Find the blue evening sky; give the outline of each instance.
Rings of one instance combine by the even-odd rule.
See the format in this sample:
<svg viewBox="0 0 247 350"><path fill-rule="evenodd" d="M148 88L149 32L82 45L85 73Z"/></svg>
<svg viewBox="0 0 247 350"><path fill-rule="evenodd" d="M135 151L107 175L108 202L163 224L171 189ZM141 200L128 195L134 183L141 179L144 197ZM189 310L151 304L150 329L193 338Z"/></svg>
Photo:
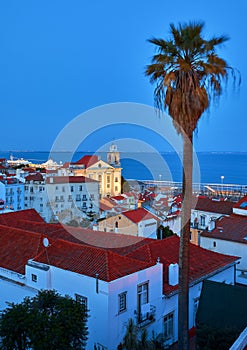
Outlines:
<svg viewBox="0 0 247 350"><path fill-rule="evenodd" d="M246 22L247 0L226 1L222 0L208 0L204 2L196 0L179 0L175 1L155 0L69 0L9 0L0 2L0 99L1 133L0 150L49 150L60 131L76 116L94 107L106 104L120 102L133 102L153 106L153 87L144 75L144 70L154 52L154 48L146 41L153 36L168 38L169 23L192 20L203 20L206 24L205 36L226 34L231 38L220 51L230 65L239 69L242 76L242 85L239 93L235 92L229 87L217 106L212 106L209 112L204 115L198 126L198 131L195 137L195 146L197 151L247 151L246 134L246 100L247 93L246 78ZM98 146L115 138L136 137L136 130L129 126L96 133L95 142ZM140 137L146 142L150 136L150 132L143 130ZM157 140L157 146L162 151L164 145Z"/></svg>

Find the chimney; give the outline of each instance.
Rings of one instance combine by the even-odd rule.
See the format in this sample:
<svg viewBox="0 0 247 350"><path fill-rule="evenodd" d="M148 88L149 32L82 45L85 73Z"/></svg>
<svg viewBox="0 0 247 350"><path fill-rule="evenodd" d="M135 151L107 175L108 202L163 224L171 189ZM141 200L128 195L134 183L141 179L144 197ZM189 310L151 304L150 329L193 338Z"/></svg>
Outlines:
<svg viewBox="0 0 247 350"><path fill-rule="evenodd" d="M168 268L168 284L172 286L174 286L178 284L178 274L179 276L178 268L178 264L176 263L174 264L170 264Z"/></svg>

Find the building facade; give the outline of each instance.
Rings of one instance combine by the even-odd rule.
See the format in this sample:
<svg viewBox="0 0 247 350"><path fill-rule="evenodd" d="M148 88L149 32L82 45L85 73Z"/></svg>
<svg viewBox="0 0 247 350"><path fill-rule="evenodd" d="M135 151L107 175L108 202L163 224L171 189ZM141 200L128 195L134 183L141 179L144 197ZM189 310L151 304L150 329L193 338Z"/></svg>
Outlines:
<svg viewBox="0 0 247 350"><path fill-rule="evenodd" d="M99 214L99 186L98 182L92 179L88 179L83 176L49 176L45 179L42 174L38 173L36 174L27 176L25 184L25 209L33 208L48 222L59 220L63 222L68 222L77 217L83 217L83 214L91 213L95 214Z"/></svg>
<svg viewBox="0 0 247 350"><path fill-rule="evenodd" d="M77 176L84 176L95 180L99 182L100 188L100 197L102 198L108 196L116 196L121 194L121 175L120 156L118 151L116 145L112 145L107 155L108 163L102 160L96 155L90 156L88 155L83 157L76 162L71 163L66 166Z"/></svg>
<svg viewBox="0 0 247 350"><path fill-rule="evenodd" d="M0 179L0 198L4 203L4 208L16 211L19 210L23 210L24 208L24 185L21 181L14 177L2 177L2 179Z"/></svg>
<svg viewBox="0 0 247 350"><path fill-rule="evenodd" d="M91 231L90 236L99 244L105 242L108 235L110 245L118 237L117 244L106 249L101 247L83 243L83 230L81 229L81 241L76 243L72 241L74 237L70 239L67 231L60 227L60 238L55 238L57 231L51 224L50 237L47 224L43 223L47 233L45 236L37 232L38 228L42 230L42 222L38 221L37 225L29 226L30 221L26 221L24 229L19 227L25 223L25 216L31 220L34 213L23 212L23 217L12 217L8 214L0 215L0 250L0 286L1 290L0 303L0 309L5 308L9 302L20 302L24 296L31 296L41 289L54 289L63 295L68 295L84 303L89 311L88 325L89 335L86 349L115 350L122 341L126 331L128 320L132 318L137 327L139 336L143 328L147 330L148 337L152 338L152 333L159 336L166 347L178 340L178 256L179 238L175 236L162 240L155 240L149 239L141 240L134 237ZM191 244L191 253L192 265L190 271L189 306L189 329L193 328L195 324L195 315L200 295L203 280L207 279L219 282L234 284L234 268L238 260L234 257L226 256L208 251ZM18 252L19 260L15 259ZM3 253L8 249L8 254ZM2 219L6 215L6 220ZM8 225L3 224L8 221Z"/></svg>

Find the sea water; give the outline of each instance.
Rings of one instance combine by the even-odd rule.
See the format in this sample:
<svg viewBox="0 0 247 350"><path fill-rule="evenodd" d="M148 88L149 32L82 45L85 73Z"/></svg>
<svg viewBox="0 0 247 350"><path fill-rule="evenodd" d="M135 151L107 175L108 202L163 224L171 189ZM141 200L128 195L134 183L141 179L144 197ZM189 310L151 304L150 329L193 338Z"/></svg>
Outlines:
<svg viewBox="0 0 247 350"><path fill-rule="evenodd" d="M179 182L182 180L182 165L181 156L174 152L156 153L146 153L142 152L122 153L120 151L122 175L127 179L172 181ZM247 185L247 153L243 152L198 152L194 161L196 169L194 176L196 182L207 183L218 183ZM34 163L42 163L47 161L50 156L50 152L10 151L0 152L0 158L5 158L10 159L11 154L14 160L19 158L23 158ZM73 154L66 152L52 153L53 160L61 164L67 161L76 161L86 154L93 154L93 152L77 152ZM107 161L107 157L106 153L97 153L101 159Z"/></svg>

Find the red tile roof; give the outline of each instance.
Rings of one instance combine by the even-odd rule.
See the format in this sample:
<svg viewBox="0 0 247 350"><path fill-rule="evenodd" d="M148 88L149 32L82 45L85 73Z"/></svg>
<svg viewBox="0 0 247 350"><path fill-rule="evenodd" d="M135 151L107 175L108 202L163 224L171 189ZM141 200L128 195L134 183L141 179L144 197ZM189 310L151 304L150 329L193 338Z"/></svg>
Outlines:
<svg viewBox="0 0 247 350"><path fill-rule="evenodd" d="M206 231L202 231L201 236L215 238L229 241L238 242L242 243L247 244L247 217L245 216L237 215L233 214L228 217L224 217L219 219L220 220L216 220L216 225L215 229L210 232Z"/></svg>
<svg viewBox="0 0 247 350"><path fill-rule="evenodd" d="M46 183L49 184L58 184L75 183L84 183L95 182L99 182L97 181L87 177L81 176L52 176L54 177L49 177L46 179Z"/></svg>
<svg viewBox="0 0 247 350"><path fill-rule="evenodd" d="M115 196L111 197L112 200L117 201L125 200L127 199L123 196L119 195L120 196Z"/></svg>
<svg viewBox="0 0 247 350"><path fill-rule="evenodd" d="M168 284L167 279L167 267L172 263L178 263L179 257L179 237L175 235L162 240L152 240L152 242L145 245L128 254L127 256L143 261L153 263L157 262L158 257L164 266L164 278L163 291L165 294L177 289L178 285L173 287ZM229 264L231 264L238 259L236 257L224 255L207 250L193 244L190 244L190 283L194 282L199 279L210 274L219 269L224 267Z"/></svg>
<svg viewBox="0 0 247 350"><path fill-rule="evenodd" d="M10 227L15 227L15 222L18 220L27 220L29 221L43 223L44 221L41 216L37 213L35 209L26 209L28 210L23 210L6 213L0 215L0 224L2 225L6 225Z"/></svg>
<svg viewBox="0 0 247 350"><path fill-rule="evenodd" d="M137 224L138 223L141 221L145 220L154 219L157 221L158 219L157 217L145 209L143 208L138 208L138 209L126 211L122 213L123 215L133 222Z"/></svg>
<svg viewBox="0 0 247 350"><path fill-rule="evenodd" d="M94 155L86 155L84 156L80 159L77 161L73 163L70 164L77 165L84 165L86 169L87 168L91 166L97 162L98 162L99 158L98 156Z"/></svg>
<svg viewBox="0 0 247 350"><path fill-rule="evenodd" d="M44 179L41 173L35 173L37 174L32 174L25 177L25 179L27 182L32 181L36 181L40 182L44 181Z"/></svg>
<svg viewBox="0 0 247 350"><path fill-rule="evenodd" d="M29 221L23 219L23 212L28 212L30 218L37 219L34 210L15 212L0 215L0 219L13 216L12 220L0 224L0 266L13 271L24 274L26 262L32 258L37 262L48 263L59 268L94 277L97 272L101 280L110 281L141 270L156 264L158 257L164 266L164 274L163 293L168 294L177 289L178 286L169 286L167 282L167 270L169 263L178 263L179 247L179 239L176 235L163 240L142 239L137 237L75 228L58 225L48 224L33 220ZM238 258L212 252L191 244L190 249L190 279L191 283L235 262ZM47 249L47 254L42 243L44 232L49 239L50 245ZM10 227L12 221L13 225L19 225L23 229Z"/></svg>
<svg viewBox="0 0 247 350"><path fill-rule="evenodd" d="M200 197L200 195L197 199L197 202L195 208L197 210L216 213L222 214L229 215L232 213L232 208L234 207L234 203L229 201L220 201L211 199L207 197Z"/></svg>
<svg viewBox="0 0 247 350"><path fill-rule="evenodd" d="M0 225L0 267L22 274L25 274L25 265L27 264L28 260L34 258L39 252L42 246L41 236L35 233L23 230ZM4 216L9 214L1 214L0 217Z"/></svg>
<svg viewBox="0 0 247 350"><path fill-rule="evenodd" d="M71 271L93 277L97 274L99 279L109 282L116 279L147 268L153 264L140 261L127 257L99 248L81 245L61 240L57 240L47 248L47 255L44 251L34 259L35 261L52 265L62 269Z"/></svg>
<svg viewBox="0 0 247 350"><path fill-rule="evenodd" d="M244 203L247 203L247 196L245 196L239 200L234 206L234 208L242 209L243 210L247 210L247 205L246 207Z"/></svg>

